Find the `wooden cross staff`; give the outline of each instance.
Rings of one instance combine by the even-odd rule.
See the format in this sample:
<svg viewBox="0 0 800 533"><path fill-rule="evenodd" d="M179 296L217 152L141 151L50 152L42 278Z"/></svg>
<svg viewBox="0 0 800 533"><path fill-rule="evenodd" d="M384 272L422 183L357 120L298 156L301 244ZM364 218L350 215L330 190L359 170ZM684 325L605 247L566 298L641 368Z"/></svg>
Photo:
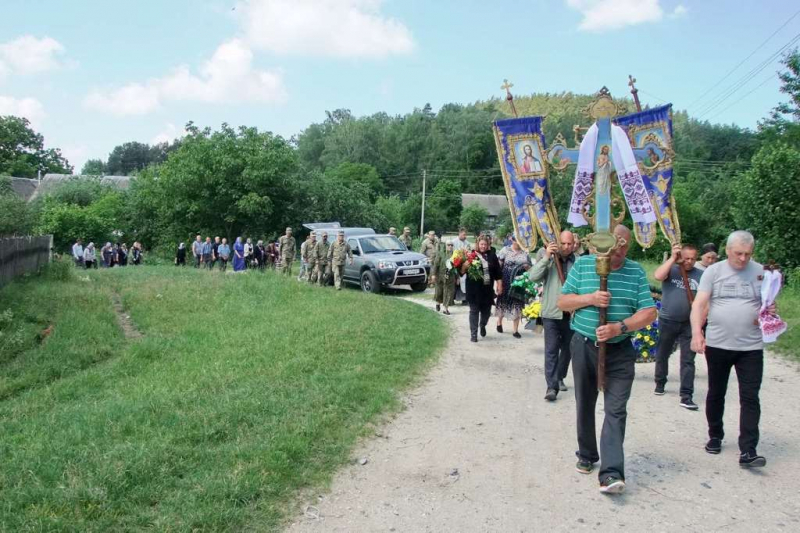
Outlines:
<svg viewBox="0 0 800 533"><path fill-rule="evenodd" d="M507 80L508 79L504 79L504 83L501 87L501 89L505 90L507 94L506 99L508 101L515 118L518 118L518 114L513 100L513 96L510 91L513 86L514 85Z"/></svg>

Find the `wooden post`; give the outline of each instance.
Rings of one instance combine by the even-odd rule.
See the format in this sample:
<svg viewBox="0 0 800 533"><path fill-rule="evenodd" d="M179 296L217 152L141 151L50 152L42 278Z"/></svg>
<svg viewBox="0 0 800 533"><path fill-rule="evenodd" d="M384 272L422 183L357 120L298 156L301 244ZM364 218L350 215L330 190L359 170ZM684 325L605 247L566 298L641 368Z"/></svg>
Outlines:
<svg viewBox="0 0 800 533"><path fill-rule="evenodd" d="M608 292L608 277L610 273L610 254L596 255L596 272L600 279L600 286L599 291ZM607 342L597 342L597 387L598 391L603 391L605 386L605 377ZM599 316L599 326L607 325L607 308L598 308Z"/></svg>
<svg viewBox="0 0 800 533"><path fill-rule="evenodd" d="M629 81L628 85L631 87L631 91L630 91L633 96L635 105L638 113L642 111L640 101L638 95L638 90L635 86L636 79L631 75L629 75Z"/></svg>

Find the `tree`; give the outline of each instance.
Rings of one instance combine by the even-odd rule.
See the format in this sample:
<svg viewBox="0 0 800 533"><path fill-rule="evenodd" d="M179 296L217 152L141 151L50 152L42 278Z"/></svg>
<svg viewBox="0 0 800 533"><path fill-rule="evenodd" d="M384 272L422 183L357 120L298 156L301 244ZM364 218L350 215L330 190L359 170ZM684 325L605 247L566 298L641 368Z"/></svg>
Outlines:
<svg viewBox="0 0 800 533"><path fill-rule="evenodd" d="M297 178L298 167L296 153L290 144L281 137L249 127L232 128L225 123L217 132L207 128L202 130L190 123L186 128L188 134L163 164L139 176L144 178L132 188L130 203L137 212L154 218L157 222L139 220L133 232L151 233L158 244L172 243L196 232L224 235L232 238L241 235L266 235L288 225L295 225L302 216L295 197L308 185Z"/></svg>
<svg viewBox="0 0 800 533"><path fill-rule="evenodd" d="M786 144L766 144L753 158L752 168L741 175L735 189L737 200L734 204L734 214L739 228L750 230L755 236L757 245L756 254L763 261L773 260L786 269L800 266L800 229L797 224L800 214L800 150Z"/></svg>
<svg viewBox="0 0 800 533"><path fill-rule="evenodd" d="M24 199L17 195L12 188L10 178L6 176L0 176L0 236L13 235L32 235L36 220L36 216L35 209L30 205L26 203Z"/></svg>
<svg viewBox="0 0 800 533"><path fill-rule="evenodd" d="M325 176L335 181L339 182L346 187L350 187L356 184L361 184L365 186L374 199L385 190L383 182L380 178L375 168L369 164L359 163L344 162L333 168L330 168L325 171Z"/></svg>
<svg viewBox="0 0 800 533"><path fill-rule="evenodd" d="M13 116L0 116L0 173L18 177L34 178L40 170L43 174L54 173L71 174L73 169L58 148L44 149L44 137L32 129L27 119Z"/></svg>
<svg viewBox="0 0 800 533"><path fill-rule="evenodd" d="M170 153L174 152L181 144L181 140L176 140L172 143L162 143L151 146L147 144L138 142L129 142L116 146L109 155L106 167L106 173L110 175L130 175L142 170L153 164L157 164L166 161Z"/></svg>
<svg viewBox="0 0 800 533"><path fill-rule="evenodd" d="M488 211L483 207L478 204L474 203L465 207L462 212L460 220L462 226L466 228L468 232L477 235L486 227L486 222L489 215Z"/></svg>
<svg viewBox="0 0 800 533"><path fill-rule="evenodd" d="M426 219L425 223L427 228L435 229L439 233L456 228L459 222L462 209L461 190L461 186L459 182L453 179L446 178L440 180L433 189L432 193L426 204Z"/></svg>
<svg viewBox="0 0 800 533"><path fill-rule="evenodd" d="M106 166L105 162L101 159L89 159L84 165L81 171L81 175L102 175L106 174Z"/></svg>
<svg viewBox="0 0 800 533"><path fill-rule="evenodd" d="M763 143L775 142L779 140L800 148L800 52L796 49L784 57L782 62L787 70L779 74L782 83L781 92L789 95L789 101L778 104L769 117L759 124L759 136Z"/></svg>

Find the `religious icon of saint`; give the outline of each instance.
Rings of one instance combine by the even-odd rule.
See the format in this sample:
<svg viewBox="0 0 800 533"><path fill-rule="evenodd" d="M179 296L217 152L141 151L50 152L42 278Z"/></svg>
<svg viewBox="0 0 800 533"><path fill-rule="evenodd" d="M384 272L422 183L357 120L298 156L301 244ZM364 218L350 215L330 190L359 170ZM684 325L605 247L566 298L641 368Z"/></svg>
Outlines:
<svg viewBox="0 0 800 533"><path fill-rule="evenodd" d="M645 167L654 167L659 163L660 159L658 155L653 148L648 148L647 152L647 156L645 158L643 162Z"/></svg>
<svg viewBox="0 0 800 533"><path fill-rule="evenodd" d="M609 151L610 147L607 145L603 145L597 159L595 181L598 193L606 195L610 193L610 184L611 164L609 158Z"/></svg>
<svg viewBox="0 0 800 533"><path fill-rule="evenodd" d="M563 149L559 148L554 151L552 158L552 163L556 168L560 165L562 157Z"/></svg>
<svg viewBox="0 0 800 533"><path fill-rule="evenodd" d="M523 147L523 151L524 155L521 162L522 173L525 174L539 172L543 170L540 160L533 155L533 147L529 144L525 144Z"/></svg>

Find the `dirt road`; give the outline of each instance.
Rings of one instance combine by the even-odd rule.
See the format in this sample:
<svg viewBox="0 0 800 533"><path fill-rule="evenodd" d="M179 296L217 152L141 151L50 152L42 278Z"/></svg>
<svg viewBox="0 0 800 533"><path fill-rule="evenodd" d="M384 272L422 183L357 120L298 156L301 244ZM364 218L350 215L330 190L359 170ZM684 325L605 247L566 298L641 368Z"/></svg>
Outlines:
<svg viewBox="0 0 800 533"><path fill-rule="evenodd" d="M638 364L629 410L626 443L627 493L613 497L599 494L596 476L575 473L575 408L570 376L566 383L571 388L554 403L544 402L543 336L524 330L522 339L495 332L492 320L488 336L476 345L468 342L467 309L457 305L451 318L452 334L449 347L421 386L406 395L406 409L354 452L354 463L336 476L330 492L312 497L287 530L294 532L489 532L586 531L616 527L628 532L695 531L800 531L800 367L775 356L768 356L762 389L761 454L767 456L767 467L757 471L741 470L738 465L738 389L732 375L725 420L727 435L721 455L713 456L703 451L706 435L704 410L707 377L704 359L698 355L695 400L702 409L694 413L679 407L677 355L672 357L666 396L653 396L653 364ZM598 403L598 417L602 415L602 398Z"/></svg>

